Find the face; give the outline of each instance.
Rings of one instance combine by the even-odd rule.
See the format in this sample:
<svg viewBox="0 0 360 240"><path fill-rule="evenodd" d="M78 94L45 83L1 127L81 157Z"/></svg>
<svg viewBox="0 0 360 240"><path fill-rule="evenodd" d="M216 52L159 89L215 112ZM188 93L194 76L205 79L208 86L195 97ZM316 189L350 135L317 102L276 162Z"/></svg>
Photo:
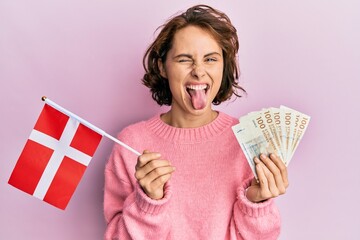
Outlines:
<svg viewBox="0 0 360 240"><path fill-rule="evenodd" d="M220 46L211 34L201 28L194 26L187 26L177 32L174 36L172 48L168 51L165 64L159 61L159 64L162 76L168 79L170 88L172 95L172 103L171 108L173 112L177 112L183 114L201 115L212 111L211 106L212 102L219 90L221 84L223 73L223 59L222 50Z"/></svg>

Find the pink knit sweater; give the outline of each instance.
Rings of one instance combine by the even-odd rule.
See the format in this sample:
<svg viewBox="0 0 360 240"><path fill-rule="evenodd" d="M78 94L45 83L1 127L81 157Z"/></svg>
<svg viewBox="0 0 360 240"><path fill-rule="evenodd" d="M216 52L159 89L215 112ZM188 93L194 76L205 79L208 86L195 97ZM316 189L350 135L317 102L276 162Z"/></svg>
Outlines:
<svg viewBox="0 0 360 240"><path fill-rule="evenodd" d="M261 203L252 203L245 197L245 190L249 185L253 175L231 129L239 121L221 112L212 123L199 128L174 128L162 122L159 115L145 121L127 127L119 135L119 139L140 151L145 149L162 153L163 158L169 160L176 169L170 180L165 186L165 194L162 200L151 200L140 188L134 176L137 156L117 144L114 148L105 170L104 212L107 223L105 239L144 239L148 240L157 239L204 239L208 240L237 239L277 239L280 232L280 215L272 199Z"/></svg>

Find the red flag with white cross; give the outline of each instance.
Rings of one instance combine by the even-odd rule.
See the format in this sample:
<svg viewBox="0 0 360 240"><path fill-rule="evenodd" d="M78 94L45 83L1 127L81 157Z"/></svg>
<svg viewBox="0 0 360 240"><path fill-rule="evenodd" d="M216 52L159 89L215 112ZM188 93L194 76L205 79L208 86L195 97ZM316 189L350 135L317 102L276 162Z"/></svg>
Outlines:
<svg viewBox="0 0 360 240"><path fill-rule="evenodd" d="M10 177L8 183L21 190L61 209L65 209L78 184L84 173L102 138L102 135L79 122L79 121L63 113L49 105L45 104L33 130L30 135Z"/></svg>
<svg viewBox="0 0 360 240"><path fill-rule="evenodd" d="M41 113L10 176L8 183L13 186L50 204L56 207L64 210L68 204L72 196L99 144L103 136L106 137L139 156L141 155L139 152L95 126L45 97L41 98L46 103L43 108Z"/></svg>

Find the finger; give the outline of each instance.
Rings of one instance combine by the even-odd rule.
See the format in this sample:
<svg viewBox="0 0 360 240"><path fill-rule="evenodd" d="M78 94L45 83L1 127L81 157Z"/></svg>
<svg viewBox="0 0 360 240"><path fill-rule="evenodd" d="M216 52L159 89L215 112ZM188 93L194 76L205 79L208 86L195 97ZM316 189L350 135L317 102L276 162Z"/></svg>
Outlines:
<svg viewBox="0 0 360 240"><path fill-rule="evenodd" d="M167 167L171 166L169 162L170 161L164 160L150 160L146 165L142 167L137 169L135 173L135 174L136 179L140 179L143 178L153 170L160 167Z"/></svg>
<svg viewBox="0 0 360 240"><path fill-rule="evenodd" d="M164 186L166 182L168 182L170 179L172 175L171 173L167 174L166 174L159 177L154 180L153 183L154 187L155 187L159 188Z"/></svg>
<svg viewBox="0 0 360 240"><path fill-rule="evenodd" d="M281 161L275 154L270 154L272 155L272 159L271 159L263 154L261 154L260 157L263 162L266 166L266 167L269 171L269 173L268 174L265 170L266 175L270 178L270 180L274 179L274 185L270 184L269 184L271 192L273 192L277 197L277 195L285 193L285 185L283 180L281 171L273 160L274 159Z"/></svg>
<svg viewBox="0 0 360 240"><path fill-rule="evenodd" d="M153 185L153 183L156 179L165 175L170 174L175 171L175 168L170 166L171 167L161 167L153 169L153 170L144 177L138 180L141 186L147 188L151 188L148 186Z"/></svg>
<svg viewBox="0 0 360 240"><path fill-rule="evenodd" d="M288 181L288 174L286 165L283 162L279 157L274 154L270 154L270 158L278 168L280 170L283 182L284 182L285 188L287 188L289 184Z"/></svg>
<svg viewBox="0 0 360 240"><path fill-rule="evenodd" d="M256 157L255 156L254 161L257 164L255 165L257 176L258 176L258 180L261 189L268 189L268 182L263 168L262 165L265 165Z"/></svg>
<svg viewBox="0 0 360 240"><path fill-rule="evenodd" d="M159 159L161 156L161 154L159 153L154 152L150 152L146 150L145 150L142 155L139 156L138 159L137 163L135 167L136 170L142 167L148 163L150 161L155 159Z"/></svg>
<svg viewBox="0 0 360 240"><path fill-rule="evenodd" d="M152 182L145 188L143 186L143 189L148 196L153 199L159 199L163 198L164 194L164 186L166 182L170 179L172 174L167 174L159 177Z"/></svg>
<svg viewBox="0 0 360 240"><path fill-rule="evenodd" d="M275 163L268 157L264 154L260 154L260 158L261 160L266 166L269 170L275 174L280 174L280 171Z"/></svg>
<svg viewBox="0 0 360 240"><path fill-rule="evenodd" d="M268 189L270 193L270 195L266 195L266 198L275 197L279 195L280 193L278 186L279 183L277 183L274 175L265 164L263 165L262 165L264 172L265 175L268 182ZM280 183L281 185L282 181L280 178ZM268 192L264 191L264 195L266 193Z"/></svg>

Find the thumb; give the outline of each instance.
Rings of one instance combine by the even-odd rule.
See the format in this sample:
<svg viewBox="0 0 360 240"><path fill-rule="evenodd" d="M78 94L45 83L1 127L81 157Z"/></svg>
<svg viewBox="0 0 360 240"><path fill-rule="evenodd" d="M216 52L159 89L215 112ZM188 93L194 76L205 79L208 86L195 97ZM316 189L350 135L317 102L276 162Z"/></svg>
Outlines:
<svg viewBox="0 0 360 240"><path fill-rule="evenodd" d="M257 177L254 177L251 182L251 185L250 186L258 185L259 183L259 181L255 178Z"/></svg>

